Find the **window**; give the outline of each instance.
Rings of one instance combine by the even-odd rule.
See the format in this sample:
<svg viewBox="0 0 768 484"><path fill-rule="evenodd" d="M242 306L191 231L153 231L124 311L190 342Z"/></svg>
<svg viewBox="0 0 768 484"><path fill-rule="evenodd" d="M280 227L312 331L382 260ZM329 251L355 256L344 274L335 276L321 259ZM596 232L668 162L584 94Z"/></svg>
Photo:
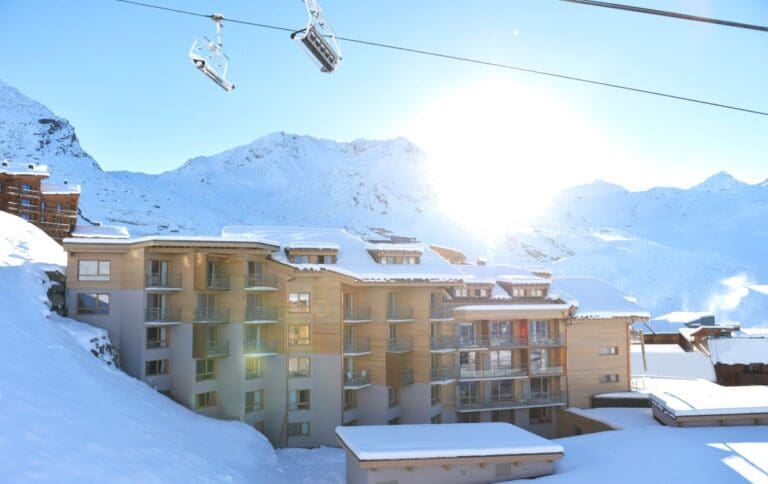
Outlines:
<svg viewBox="0 0 768 484"><path fill-rule="evenodd" d="M263 410L263 389L258 390L245 392L245 412L248 413Z"/></svg>
<svg viewBox="0 0 768 484"><path fill-rule="evenodd" d="M388 407L391 408L397 406L399 403L399 389L395 387L388 387Z"/></svg>
<svg viewBox="0 0 768 484"><path fill-rule="evenodd" d="M487 297L487 290L485 289L480 289L478 295L480 297Z"/></svg>
<svg viewBox="0 0 768 484"><path fill-rule="evenodd" d="M514 424L515 421L514 416L514 410L497 410L491 412L491 422L503 422L510 423Z"/></svg>
<svg viewBox="0 0 768 484"><path fill-rule="evenodd" d="M529 409L529 423L551 423L552 419L552 407L540 407Z"/></svg>
<svg viewBox="0 0 768 484"><path fill-rule="evenodd" d="M153 360L145 362L145 376L150 376L168 374L169 370L169 360L166 359L162 360Z"/></svg>
<svg viewBox="0 0 768 484"><path fill-rule="evenodd" d="M289 293L289 313L310 313L310 293Z"/></svg>
<svg viewBox="0 0 768 484"><path fill-rule="evenodd" d="M22 199L21 202L21 206L26 208L30 208L32 205L31 200L27 199Z"/></svg>
<svg viewBox="0 0 768 484"><path fill-rule="evenodd" d="M29 221L30 219L30 215L28 213L24 212L20 215L22 219Z"/></svg>
<svg viewBox="0 0 768 484"><path fill-rule="evenodd" d="M602 383L618 383L619 381L619 375L617 374L607 374L605 375L601 375L599 378L599 382Z"/></svg>
<svg viewBox="0 0 768 484"><path fill-rule="evenodd" d="M263 373L262 362L262 358L255 358L246 358L245 363L245 375L246 379L249 379L261 377Z"/></svg>
<svg viewBox="0 0 768 484"><path fill-rule="evenodd" d="M311 361L309 357L289 357L289 377L310 377L310 363Z"/></svg>
<svg viewBox="0 0 768 484"><path fill-rule="evenodd" d="M80 260L78 263L78 281L110 281L110 261L106 260Z"/></svg>
<svg viewBox="0 0 768 484"><path fill-rule="evenodd" d="M32 191L32 187L31 184L25 183L21 186L22 193L23 192L30 192Z"/></svg>
<svg viewBox="0 0 768 484"><path fill-rule="evenodd" d="M196 381L200 381L207 380L215 378L215 360L211 358L207 359L201 359L196 361Z"/></svg>
<svg viewBox="0 0 768 484"><path fill-rule="evenodd" d="M288 423L287 432L289 437L298 436L310 436L310 422L295 422L293 423Z"/></svg>
<svg viewBox="0 0 768 484"><path fill-rule="evenodd" d="M293 390L289 391L289 410L306 410L310 409L310 389L305 389L303 390Z"/></svg>
<svg viewBox="0 0 768 484"><path fill-rule="evenodd" d="M468 289L464 288L455 288L454 291L454 297L466 298L468 295Z"/></svg>
<svg viewBox="0 0 768 484"><path fill-rule="evenodd" d="M85 293L79 293L77 296L77 314L82 315L109 315L109 294Z"/></svg>
<svg viewBox="0 0 768 484"><path fill-rule="evenodd" d="M542 289L534 289L530 291L532 297L543 297L544 295L544 290Z"/></svg>
<svg viewBox="0 0 768 484"><path fill-rule="evenodd" d="M319 255L318 258L318 263L321 264L334 264L335 262L335 256L331 255Z"/></svg>
<svg viewBox="0 0 768 484"><path fill-rule="evenodd" d="M609 347L600 347L598 353L600 356L617 355L619 354L619 348L616 346L613 346Z"/></svg>
<svg viewBox="0 0 768 484"><path fill-rule="evenodd" d="M459 413L459 423L480 423L481 412L465 412L463 413Z"/></svg>
<svg viewBox="0 0 768 484"><path fill-rule="evenodd" d="M399 425L400 423L400 417L394 417L388 421L388 425Z"/></svg>
<svg viewBox="0 0 768 484"><path fill-rule="evenodd" d="M289 325L288 345L292 346L311 345L311 340L310 325Z"/></svg>
<svg viewBox="0 0 768 484"><path fill-rule="evenodd" d="M148 327L146 330L146 348L149 349L164 348L168 347L169 340L168 339L168 328L164 327Z"/></svg>
<svg viewBox="0 0 768 484"><path fill-rule="evenodd" d="M432 424L438 424L442 423L442 415L440 414L438 414L431 417L430 422Z"/></svg>
<svg viewBox="0 0 768 484"><path fill-rule="evenodd" d="M217 405L217 391L209 391L211 392L200 393L195 395L195 409L198 409L215 406Z"/></svg>
<svg viewBox="0 0 768 484"><path fill-rule="evenodd" d="M430 390L431 394L431 404L434 405L440 403L441 397L441 387L438 385L432 385Z"/></svg>
<svg viewBox="0 0 768 484"><path fill-rule="evenodd" d="M353 409L357 407L357 399L356 401L357 392L354 390L344 390L344 409L347 410Z"/></svg>
<svg viewBox="0 0 768 484"><path fill-rule="evenodd" d="M293 258L292 262L298 264L303 264L308 263L310 262L309 257L309 255L293 255L292 260Z"/></svg>

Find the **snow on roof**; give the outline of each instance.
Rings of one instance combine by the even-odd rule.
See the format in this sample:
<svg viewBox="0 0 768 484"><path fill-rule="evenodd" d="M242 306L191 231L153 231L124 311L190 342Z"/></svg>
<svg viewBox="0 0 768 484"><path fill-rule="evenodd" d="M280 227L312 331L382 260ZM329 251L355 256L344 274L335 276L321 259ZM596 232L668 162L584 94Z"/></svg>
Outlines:
<svg viewBox="0 0 768 484"><path fill-rule="evenodd" d="M424 249L424 244L419 242L415 243L411 242L407 243L389 242L379 242L367 241L365 244L367 250L372 251L409 252L414 252L423 253Z"/></svg>
<svg viewBox="0 0 768 484"><path fill-rule="evenodd" d="M594 420L601 422L615 429L638 428L657 427L662 425L653 417L651 408L619 408L605 407L586 409L582 409L575 407L570 407L566 411Z"/></svg>
<svg viewBox="0 0 768 484"><path fill-rule="evenodd" d="M361 461L380 460L422 459L535 454L563 454L563 447L539 436L507 423L469 423L430 425L348 426L336 428L336 434L353 454Z"/></svg>
<svg viewBox="0 0 768 484"><path fill-rule="evenodd" d="M465 305L453 308L454 310L477 311L502 311L500 312L513 310L526 311L558 310L565 311L569 310L571 306L568 304L548 303L536 304L524 304L515 303L511 304L490 304L486 305L478 304Z"/></svg>
<svg viewBox="0 0 768 484"><path fill-rule="evenodd" d="M148 242L204 243L216 244L227 243L250 244L256 244L272 246L276 249L279 247L279 243L269 240L259 239L251 237L232 237L210 236L178 235L157 235L134 238L117 237L111 238L107 237L103 238L93 235L85 235L81 237L76 237L73 233L73 237L65 238L63 243L70 244L101 244L130 245ZM124 229L124 227L116 227Z"/></svg>
<svg viewBox="0 0 768 484"><path fill-rule="evenodd" d="M13 162L6 159L0 162L0 173L11 175L23 175L42 176L46 177L49 175L47 166L33 163Z"/></svg>
<svg viewBox="0 0 768 484"><path fill-rule="evenodd" d="M295 249L302 249L325 250L339 250L339 244L331 242L313 241L295 241L297 242L292 242L285 245L285 248L290 250Z"/></svg>
<svg viewBox="0 0 768 484"><path fill-rule="evenodd" d="M575 319L596 319L618 317L623 317L643 319L648 319L650 314L631 301L625 294L604 280L592 277L567 277L562 276L553 278L550 291L550 298L556 295L563 300L578 307Z"/></svg>
<svg viewBox="0 0 768 484"><path fill-rule="evenodd" d="M713 338L708 338L708 344L712 363L720 363L729 365L740 364L744 365L761 363L768 364L768 337L750 337Z"/></svg>
<svg viewBox="0 0 768 484"><path fill-rule="evenodd" d="M368 244L361 238L342 229L270 226L227 226L222 231L222 236L226 239L234 237L245 238L249 237L275 240L277 245L284 247L293 243L309 244L319 242L337 244L339 248L335 264L292 264L282 250L271 255L274 260L302 270L328 270L364 281L379 282L394 280L426 281L435 282L458 281L463 277L457 268L430 249L424 250L419 264L378 264L368 252ZM399 246L412 244L394 244ZM423 248L423 244L418 245Z"/></svg>
<svg viewBox="0 0 768 484"><path fill-rule="evenodd" d="M512 277L516 276L527 277L536 277L530 272L520 267L511 265L462 265L457 267L465 276L466 283L476 283L495 284L499 276Z"/></svg>
<svg viewBox="0 0 768 484"><path fill-rule="evenodd" d="M515 285L544 284L549 285L551 280L538 276L531 274L523 274L521 275L501 275L497 277L497 282L506 284Z"/></svg>
<svg viewBox="0 0 768 484"><path fill-rule="evenodd" d="M690 380L686 379L681 379L676 381L674 388L669 388L664 391L651 393L651 402L677 417L690 416L727 415L761 413L768 413L768 386L757 385L753 386L721 386L714 383L699 379Z"/></svg>
<svg viewBox="0 0 768 484"><path fill-rule="evenodd" d="M632 375L637 376L652 375L656 377L676 377L699 378L715 382L716 377L713 365L705 354L697 351L687 352L677 344L645 344L645 359L643 357L641 345L632 345L630 351L630 359Z"/></svg>
<svg viewBox="0 0 768 484"><path fill-rule="evenodd" d="M656 320L665 321L678 324L689 324L694 323L703 318L714 318L714 314L709 312L676 311L653 318Z"/></svg>
<svg viewBox="0 0 768 484"><path fill-rule="evenodd" d="M76 238L114 239L129 239L130 235L126 227L122 226L100 225L89 225L77 224L72 232L71 237Z"/></svg>
<svg viewBox="0 0 768 484"><path fill-rule="evenodd" d="M61 184L57 184L45 182L41 182L41 193L50 195L55 194L81 194L81 186L78 184L71 184L65 183Z"/></svg>

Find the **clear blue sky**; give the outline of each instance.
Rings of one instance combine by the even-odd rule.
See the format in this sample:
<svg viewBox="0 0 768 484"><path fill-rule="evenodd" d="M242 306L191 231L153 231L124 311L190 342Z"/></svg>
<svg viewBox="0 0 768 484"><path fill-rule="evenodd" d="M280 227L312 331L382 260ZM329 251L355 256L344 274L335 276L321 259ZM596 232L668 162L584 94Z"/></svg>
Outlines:
<svg viewBox="0 0 768 484"><path fill-rule="evenodd" d="M83 146L105 169L156 172L173 169L190 157L212 154L245 143L270 132L284 131L343 140L407 135L404 127L436 96L491 78L509 80L556 98L635 159L645 160L647 167L629 166L612 180L632 186L635 171L647 169L663 176L667 167L673 175L656 183L686 185L704 174L724 169L749 182L768 178L768 117L739 113L519 73L355 45L344 44L344 64L332 75L321 74L285 33L225 23L224 46L231 60L230 77L238 88L229 96L195 71L185 55L194 37L214 32L211 21L102 0L0 0L0 43L3 47L0 77L74 123ZM569 4L553 0L510 0L436 1L326 0L321 3L331 24L340 35L416 47L621 83L768 111L768 34ZM299 28L306 19L301 1L229 0L147 0L162 5ZM633 4L767 25L768 3L763 0L631 0Z"/></svg>

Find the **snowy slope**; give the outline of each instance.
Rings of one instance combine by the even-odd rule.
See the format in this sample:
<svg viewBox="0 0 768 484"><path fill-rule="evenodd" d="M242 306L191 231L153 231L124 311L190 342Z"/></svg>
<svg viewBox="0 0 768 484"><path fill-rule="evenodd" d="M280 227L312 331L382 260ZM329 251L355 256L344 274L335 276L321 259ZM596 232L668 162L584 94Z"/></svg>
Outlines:
<svg viewBox="0 0 768 484"><path fill-rule="evenodd" d="M3 343L0 360L0 481L5 482L182 482L219 481L242 482L281 482L285 476L268 441L260 434L243 423L216 421L191 412L95 357L79 344L88 338L85 325L68 324L66 329L59 324L69 321L50 314L45 303L46 289L44 269L62 264L65 260L61 247L35 227L14 216L0 212L0 332Z"/></svg>

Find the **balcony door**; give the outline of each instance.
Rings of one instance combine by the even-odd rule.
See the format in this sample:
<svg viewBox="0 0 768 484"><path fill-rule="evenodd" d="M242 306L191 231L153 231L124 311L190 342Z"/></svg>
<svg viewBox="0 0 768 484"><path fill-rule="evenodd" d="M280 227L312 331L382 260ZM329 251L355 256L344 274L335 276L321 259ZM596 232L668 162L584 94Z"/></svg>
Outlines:
<svg viewBox="0 0 768 484"><path fill-rule="evenodd" d="M488 365L490 369L512 369L512 350L501 350L499 351L489 351Z"/></svg>
<svg viewBox="0 0 768 484"><path fill-rule="evenodd" d="M250 343L262 343L262 328L258 325L243 325L245 330L245 340Z"/></svg>
<svg viewBox="0 0 768 484"><path fill-rule="evenodd" d="M263 273L263 264L260 262L248 261L248 276L257 280L261 280Z"/></svg>
<svg viewBox="0 0 768 484"><path fill-rule="evenodd" d="M214 288L218 286L220 281L223 276L222 264L218 261L209 260L207 263L208 275L208 287Z"/></svg>
<svg viewBox="0 0 768 484"><path fill-rule="evenodd" d="M531 337L533 341L539 341L549 339L548 321L535 320L530 322L530 329Z"/></svg>
<svg viewBox="0 0 768 484"><path fill-rule="evenodd" d="M150 276L150 286L167 287L169 282L169 266L168 261L153 259L149 261L149 267L148 271Z"/></svg>
<svg viewBox="0 0 768 484"><path fill-rule="evenodd" d="M387 306L388 310L388 315L392 316L396 314L397 306L397 294L395 293L388 293L388 302Z"/></svg>
<svg viewBox="0 0 768 484"><path fill-rule="evenodd" d="M466 404L479 403L481 400L478 390L479 386L477 382L461 382L458 386L458 390L461 403Z"/></svg>
<svg viewBox="0 0 768 484"><path fill-rule="evenodd" d="M492 343L495 345L502 344L511 340L513 332L512 329L512 323L509 321L500 321L496 322L491 322L491 333Z"/></svg>
<svg viewBox="0 0 768 484"><path fill-rule="evenodd" d="M530 383L530 388L531 394L535 394L541 396L547 396L550 392L550 382L549 378L531 378Z"/></svg>
<svg viewBox="0 0 768 484"><path fill-rule="evenodd" d="M508 402L514 400L514 380L496 380L491 382L490 395L492 402Z"/></svg>
<svg viewBox="0 0 768 484"><path fill-rule="evenodd" d="M345 318L353 318L355 306L354 295L350 293L343 293L343 306L344 314Z"/></svg>
<svg viewBox="0 0 768 484"><path fill-rule="evenodd" d="M156 318L160 320L165 319L167 316L168 309L167 304L167 294L162 294L151 293L147 295L147 312L153 320Z"/></svg>
<svg viewBox="0 0 768 484"><path fill-rule="evenodd" d="M549 364L548 351L542 348L532 348L530 352L531 367L535 370L543 370L548 368Z"/></svg>

